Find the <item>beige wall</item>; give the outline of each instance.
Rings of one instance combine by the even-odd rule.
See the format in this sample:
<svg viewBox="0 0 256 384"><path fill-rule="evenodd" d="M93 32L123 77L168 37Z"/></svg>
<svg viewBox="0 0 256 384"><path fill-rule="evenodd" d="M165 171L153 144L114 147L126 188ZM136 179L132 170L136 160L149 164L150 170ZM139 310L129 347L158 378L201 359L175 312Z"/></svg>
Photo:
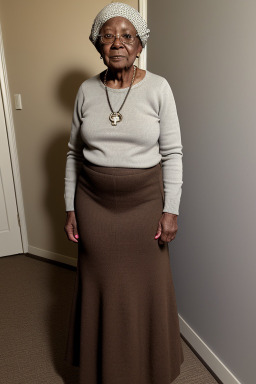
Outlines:
<svg viewBox="0 0 256 384"><path fill-rule="evenodd" d="M178 221L179 229L176 239L170 246L170 257L175 283L179 313L182 317L240 381L247 384L255 384L256 307L255 303L256 281L256 249L255 245L256 189L255 167L256 161L255 144L256 140L255 117L256 55L255 44L256 2L251 0L242 1L234 0L157 0L148 0L148 25L152 32L148 44L148 70L166 77L172 86L176 100L181 126L181 132L184 149L184 176L183 191ZM229 379L223 383L236 382Z"/></svg>
<svg viewBox="0 0 256 384"><path fill-rule="evenodd" d="M76 244L70 243L67 239L63 229L65 220L64 191L64 182L65 160L70 132L72 112L75 95L80 84L88 78L103 70L105 66L102 62L97 51L89 40L90 29L94 18L101 8L111 2L102 0L93 1L62 1L38 1L0 0L0 15L10 92L13 106L15 93L20 93L22 97L23 110L17 111L13 108L13 113L25 209L29 245L43 250L76 257ZM138 1L130 0L125 2L138 9Z"/></svg>

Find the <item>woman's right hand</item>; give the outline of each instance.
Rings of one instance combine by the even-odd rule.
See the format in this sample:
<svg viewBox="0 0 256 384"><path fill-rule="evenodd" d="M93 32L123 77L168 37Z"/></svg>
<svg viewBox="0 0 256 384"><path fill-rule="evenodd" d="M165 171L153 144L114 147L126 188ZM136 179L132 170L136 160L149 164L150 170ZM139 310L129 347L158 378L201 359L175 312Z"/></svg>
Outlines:
<svg viewBox="0 0 256 384"><path fill-rule="evenodd" d="M79 237L77 229L77 224L76 220L75 211L66 211L67 216L66 217L66 222L64 227L64 231L65 231L69 240L77 243Z"/></svg>

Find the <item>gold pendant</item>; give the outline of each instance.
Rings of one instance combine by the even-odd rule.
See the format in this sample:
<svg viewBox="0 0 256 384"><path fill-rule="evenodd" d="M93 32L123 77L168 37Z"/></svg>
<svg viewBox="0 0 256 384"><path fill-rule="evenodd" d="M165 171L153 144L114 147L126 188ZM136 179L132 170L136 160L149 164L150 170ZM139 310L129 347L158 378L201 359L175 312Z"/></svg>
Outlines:
<svg viewBox="0 0 256 384"><path fill-rule="evenodd" d="M115 113L111 113L109 117L109 118L111 122L112 126L116 126L118 121L119 123L122 119L122 115L118 112L113 112Z"/></svg>

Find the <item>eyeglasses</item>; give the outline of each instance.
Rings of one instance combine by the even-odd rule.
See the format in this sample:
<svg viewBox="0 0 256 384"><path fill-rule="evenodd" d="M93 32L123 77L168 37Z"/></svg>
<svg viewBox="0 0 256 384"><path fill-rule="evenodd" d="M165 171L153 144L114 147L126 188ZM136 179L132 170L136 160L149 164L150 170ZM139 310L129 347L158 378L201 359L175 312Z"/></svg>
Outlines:
<svg viewBox="0 0 256 384"><path fill-rule="evenodd" d="M138 33L134 36L130 35L132 34L124 33L126 34L116 34L118 35L110 34L98 35L100 38L101 43L106 44L111 44L115 41L116 37L119 37L120 42L124 44L133 44L135 40L138 35Z"/></svg>

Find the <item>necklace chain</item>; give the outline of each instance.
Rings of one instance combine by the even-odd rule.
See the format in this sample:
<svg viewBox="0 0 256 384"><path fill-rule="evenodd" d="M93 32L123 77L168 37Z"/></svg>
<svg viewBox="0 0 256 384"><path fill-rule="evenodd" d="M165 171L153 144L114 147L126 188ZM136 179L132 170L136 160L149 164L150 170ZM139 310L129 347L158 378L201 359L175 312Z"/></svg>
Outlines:
<svg viewBox="0 0 256 384"><path fill-rule="evenodd" d="M110 101L107 88L106 81L107 76L108 68L107 69L104 76L104 82L107 98L109 106L112 112L109 117L110 121L111 121L112 125L117 125L117 122L120 122L122 119L122 115L120 114L120 110L121 110L127 98L130 91L135 78L137 67L138 66L134 65L134 68L132 80L127 93L124 100L122 104L117 112L114 112L112 107Z"/></svg>

